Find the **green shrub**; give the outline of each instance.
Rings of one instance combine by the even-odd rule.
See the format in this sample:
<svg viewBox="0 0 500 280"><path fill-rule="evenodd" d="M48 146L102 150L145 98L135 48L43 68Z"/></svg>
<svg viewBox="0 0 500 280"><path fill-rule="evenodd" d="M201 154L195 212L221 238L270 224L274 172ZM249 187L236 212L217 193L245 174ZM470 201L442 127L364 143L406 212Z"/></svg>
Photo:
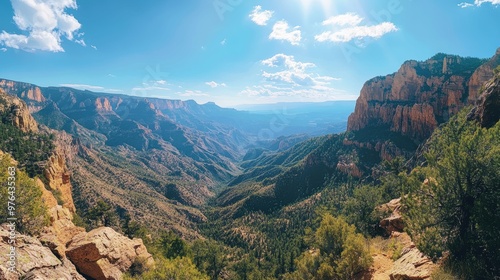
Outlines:
<svg viewBox="0 0 500 280"><path fill-rule="evenodd" d="M407 180L408 195L403 202L406 208L404 213L408 231L419 248L424 253L436 259L445 251L450 251L450 263L461 277L472 279L492 278L500 273L500 235L499 210L500 192L500 122L489 129L480 127L478 123L467 120L467 110L463 110L459 115L453 118L435 133L431 139L426 157L428 166L414 170Z"/></svg>
<svg viewBox="0 0 500 280"><path fill-rule="evenodd" d="M354 275L367 269L373 261L365 238L360 234L356 233L356 229L353 225L349 225L342 217L334 217L327 213L323 218L319 227L315 232L314 243L320 250L313 250L304 252L297 260L297 271L286 275L284 279L353 279Z"/></svg>
<svg viewBox="0 0 500 280"><path fill-rule="evenodd" d="M124 278L124 280L156 280L160 279L177 280L209 280L208 276L201 273L192 262L189 258L181 258L171 259L171 260L160 257L156 259L155 267L147 271L144 266L139 261L133 265L132 269L133 271L129 272Z"/></svg>
<svg viewBox="0 0 500 280"><path fill-rule="evenodd" d="M16 230L22 233L33 235L37 234L41 229L49 223L49 218L46 207L42 199L42 190L38 187L33 179L29 178L27 174L22 171L18 170L16 166L12 163L12 159L7 154L0 156L0 204L3 208L0 212L0 220L5 222L9 218L17 218L16 223ZM15 193L9 192L9 188L8 182L15 182ZM11 202L12 210L11 214L7 210L8 202ZM15 175L12 171L11 177L8 172L10 168L16 168ZM8 177L15 178L15 181L10 181Z"/></svg>

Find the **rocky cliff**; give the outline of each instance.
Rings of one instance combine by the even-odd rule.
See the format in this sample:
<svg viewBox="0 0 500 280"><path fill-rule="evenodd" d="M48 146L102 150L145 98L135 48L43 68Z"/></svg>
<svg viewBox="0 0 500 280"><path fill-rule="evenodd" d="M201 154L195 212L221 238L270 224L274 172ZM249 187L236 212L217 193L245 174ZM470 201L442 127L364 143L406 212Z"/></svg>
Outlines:
<svg viewBox="0 0 500 280"><path fill-rule="evenodd" d="M493 77L493 69L500 64L500 48L490 60L472 58L465 58L453 55L439 54L423 62L413 61L406 61L396 73L382 77L373 78L364 84L354 112L348 119L348 131L356 132L366 138L361 141L355 141L357 146L370 146L381 154L382 158L387 159L405 153L401 151L402 146L412 144L403 148L412 152L415 147L429 137L438 125L447 121L450 117L469 104L473 104L478 97L481 86L487 81ZM389 143L385 142L390 136L399 149L391 149ZM397 143L398 138L401 143Z"/></svg>
<svg viewBox="0 0 500 280"><path fill-rule="evenodd" d="M493 70L500 62L500 48L492 59L486 60L471 58L463 58L458 56L439 54L423 62L413 61L406 61L396 73L383 77L377 77L366 82L356 103L356 108L353 114L349 117L348 126L348 131L359 131L371 128L375 128L398 133L418 143L428 138L436 127L447 120L465 106L472 103L477 99L480 87L493 76Z"/></svg>
<svg viewBox="0 0 500 280"><path fill-rule="evenodd" d="M0 254L0 279L86 279L83 275L97 279L121 279L122 273L128 270L134 261L140 259L144 261L146 265L152 265L154 261L140 239L130 239L111 229L102 227L95 229L88 233L82 228L74 225L72 221L76 209L73 201L70 174L67 163L72 161L74 156L78 151L78 145L74 145L74 138L67 133L51 130L43 126L39 126L29 112L27 105L16 97L11 96L0 90L0 113L2 122L8 122L25 132L30 132L42 134L53 134L54 151L43 165L43 180L36 178L36 185L42 190L42 199L49 212L50 220L49 226L43 228L39 236L29 236L16 233L15 246L17 264L14 271L10 271L6 265L10 258L8 254ZM12 233L6 224L0 226L0 250L4 252L11 252L10 237ZM102 111L106 109L110 102L102 101ZM17 165L16 161L11 164ZM92 257L90 262L88 256Z"/></svg>
<svg viewBox="0 0 500 280"><path fill-rule="evenodd" d="M10 92L18 92L20 97L24 98L38 102L43 102L46 100L44 96L42 94L40 87L35 86L31 84L25 83L21 83L12 81L4 80L0 80L0 87L5 89L5 91Z"/></svg>
<svg viewBox="0 0 500 280"><path fill-rule="evenodd" d="M28 107L24 102L19 99L9 95L0 88L0 110L5 116L7 122L11 122L12 124L20 129L24 132L32 131L33 132L38 132L38 125L35 120L31 115L29 111Z"/></svg>
<svg viewBox="0 0 500 280"><path fill-rule="evenodd" d="M154 260L148 252L141 239L129 239L110 228L102 227L95 229L87 233L84 229L76 226L72 222L72 215L69 210L60 206L55 206L50 211L51 225L43 229L40 236L34 237L16 233L15 245L16 261L15 271L10 271L7 266L10 256L6 254L0 254L0 279L12 280L25 279L61 279L82 280L86 279L107 280L117 280L122 278L122 274L128 270L136 260L141 261L148 267L154 265ZM9 243L11 231L5 224L0 227L0 251L5 252L10 252L12 247Z"/></svg>
<svg viewBox="0 0 500 280"><path fill-rule="evenodd" d="M57 194L59 200L63 205L74 213L75 209L71 193L72 187L70 181L70 174L66 165L66 157L71 154L67 151L68 146L66 143L72 140L70 136L63 132L58 132L44 127L40 129L38 124L30 113L26 103L18 98L7 94L0 88L0 111L5 117L7 122L11 121L13 125L17 127L24 132L38 132L48 134L53 134L56 136L54 142L55 148L52 154L46 162L43 173L46 185L44 192L45 199L50 207L53 206L56 199L47 194L47 190ZM45 186L41 180L37 180L38 185ZM37 91L37 89L30 88L25 92Z"/></svg>
<svg viewBox="0 0 500 280"><path fill-rule="evenodd" d="M489 128L496 124L500 119L500 111L497 109L500 108L500 70L498 67L495 71L495 77L491 79L488 83L484 84L482 93L479 97L476 102L476 106L472 109L468 116L468 119L473 119L478 121L481 125L481 126Z"/></svg>
<svg viewBox="0 0 500 280"><path fill-rule="evenodd" d="M60 196L59 199L63 206L68 209L74 214L76 210L72 196L72 187L70 179L71 174L66 164L66 158L73 156L69 149L72 149L71 143L72 139L68 134L61 132L51 131L56 135L55 140L56 147L54 152L47 161L47 165L44 171L44 175L48 183L48 187L51 191L56 193Z"/></svg>

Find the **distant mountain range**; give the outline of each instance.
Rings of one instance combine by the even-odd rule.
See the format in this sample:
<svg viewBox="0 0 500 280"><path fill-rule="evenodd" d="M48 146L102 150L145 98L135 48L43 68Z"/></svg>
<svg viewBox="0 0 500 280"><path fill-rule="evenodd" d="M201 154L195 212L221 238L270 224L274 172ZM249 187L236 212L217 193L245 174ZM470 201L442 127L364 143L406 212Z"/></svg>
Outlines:
<svg viewBox="0 0 500 280"><path fill-rule="evenodd" d="M356 103L355 111L349 117L347 133L320 137L301 142L285 151L261 152L253 151L241 165L245 170L231 181L230 186L216 200L220 207L219 212L222 217L237 217L258 211L270 213L289 205L305 200L329 186L336 185L349 180L361 180L369 182L375 178L382 162L400 156L407 159L420 157L418 150L438 126L446 122L460 110L467 106L474 105L480 94L484 84L494 77L494 70L500 63L500 48L491 59L482 59L443 54L438 54L427 60L419 62L413 60L405 62L397 72L383 77L376 77L366 82ZM257 106L251 108L264 111L273 107ZM414 160L408 162L413 165L418 162Z"/></svg>
<svg viewBox="0 0 500 280"><path fill-rule="evenodd" d="M313 255L315 250L304 246L306 239L319 238L312 230L324 213L331 213L366 219L361 225L366 232L380 234L378 211L381 202L401 196L402 175L428 163L421 157L429 147L429 138L444 137L438 127L453 124L449 120L460 111L462 120L470 127L498 129L500 98L500 48L491 59L466 58L440 53L425 61L406 61L396 73L366 81L353 111L354 102L288 103L240 106L240 110L222 108L213 103L200 105L193 101L168 100L83 91L65 87L44 87L7 80L0 80L0 155L5 169L11 153L19 169L24 169L32 179L24 178L41 191L37 199L51 210L53 228L39 238L62 259L69 252L66 247L84 229L73 226L72 215L76 212L101 231L113 233L101 225L114 227L124 232L142 232L143 238L158 242L145 234L170 230L188 240L212 238L228 246L238 254L247 254L258 262L278 265L279 269L256 265L256 269L274 273L276 277L297 269L304 253ZM84 271L79 259L86 256L70 255L79 271L88 276L95 270ZM430 185L431 177L416 178L416 185ZM62 272L76 273L75 268L64 268ZM404 267L403 274L414 273ZM490 209L497 207L493 198ZM462 161L454 155L457 164Z"/></svg>
<svg viewBox="0 0 500 280"><path fill-rule="evenodd" d="M270 151L287 148L299 141L322 134L340 132L346 128L348 114L353 110L353 102L307 104L307 106L279 104L280 110L260 113L223 108L211 103L200 105L193 101L168 100L155 98L145 98L79 90L66 87L39 87L32 84L0 79L0 89L23 100L28 106L30 112L38 122L52 129L70 134L73 139L68 150L73 151L72 160L68 162L73 173L72 178L77 208L84 211L100 198L130 212L135 219L143 215L147 206L137 207L132 205L158 205L154 211L164 212L167 219L151 222L160 226L174 227L185 234L186 230L179 228L178 217L185 217L189 228L189 221L197 221L205 219L200 212L192 207L202 205L217 192L217 188L241 173L240 160L244 158L248 151L257 149ZM179 203L183 208L167 206ZM159 202L157 197L164 197L166 201ZM321 112L328 112L323 117Z"/></svg>

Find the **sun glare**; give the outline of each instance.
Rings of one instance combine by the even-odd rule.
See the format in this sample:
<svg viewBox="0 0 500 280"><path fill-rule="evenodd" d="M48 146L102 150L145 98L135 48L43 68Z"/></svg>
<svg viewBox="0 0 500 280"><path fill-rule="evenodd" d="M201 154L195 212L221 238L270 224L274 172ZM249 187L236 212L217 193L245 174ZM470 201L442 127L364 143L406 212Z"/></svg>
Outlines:
<svg viewBox="0 0 500 280"><path fill-rule="evenodd" d="M307 15L313 7L320 4L321 8L325 14L326 15L327 15L332 12L331 11L332 6L334 1L330 0L300 0L301 3L305 14Z"/></svg>

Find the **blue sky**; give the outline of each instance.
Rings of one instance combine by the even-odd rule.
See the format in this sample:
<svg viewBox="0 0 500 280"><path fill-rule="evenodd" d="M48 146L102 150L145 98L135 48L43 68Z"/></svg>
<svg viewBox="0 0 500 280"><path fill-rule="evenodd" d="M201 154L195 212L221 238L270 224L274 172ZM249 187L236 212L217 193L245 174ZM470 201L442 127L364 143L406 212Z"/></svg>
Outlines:
<svg viewBox="0 0 500 280"><path fill-rule="evenodd" d="M140 1L124 0L12 0L0 2L0 78L29 82L42 86L69 86L97 91L184 100L193 99L201 103L212 101L226 107L239 104L339 100L355 100L364 82L372 77L392 73L407 59L424 60L439 52L478 57L490 57L500 45L500 0L449 0L445 1L425 0L277 0L273 1L227 0L181 1L159 0Z"/></svg>

